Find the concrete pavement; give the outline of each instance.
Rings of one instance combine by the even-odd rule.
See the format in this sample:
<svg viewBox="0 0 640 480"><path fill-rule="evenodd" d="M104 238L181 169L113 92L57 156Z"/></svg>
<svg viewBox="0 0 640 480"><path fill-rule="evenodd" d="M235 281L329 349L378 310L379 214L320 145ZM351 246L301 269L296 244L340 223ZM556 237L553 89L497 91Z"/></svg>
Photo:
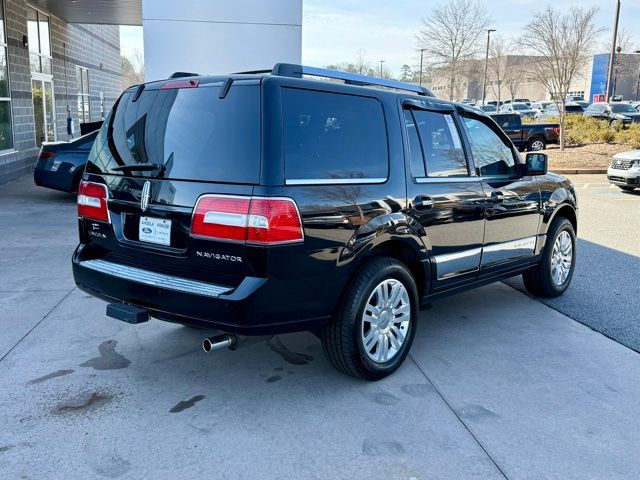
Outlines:
<svg viewBox="0 0 640 480"><path fill-rule="evenodd" d="M544 299L544 303L637 351L640 351L640 190L630 193L624 192L608 183L605 175L575 175L568 177L573 181L577 191L579 206L577 266L571 286L563 296L555 299ZM524 287L519 277L506 282L524 292Z"/></svg>
<svg viewBox="0 0 640 480"><path fill-rule="evenodd" d="M188 478L209 476L218 479L256 478L523 479L635 479L640 468L640 383L640 355L503 284L496 284L434 303L421 317L411 357L395 375L377 383L363 383L337 373L323 357L318 340L310 334L288 335L240 350L205 355L198 345L206 333L153 320L135 327L104 317L105 304L73 288L69 261L76 239L73 197L32 187L28 178L0 187L0 273L0 406L0 470L2 478Z"/></svg>

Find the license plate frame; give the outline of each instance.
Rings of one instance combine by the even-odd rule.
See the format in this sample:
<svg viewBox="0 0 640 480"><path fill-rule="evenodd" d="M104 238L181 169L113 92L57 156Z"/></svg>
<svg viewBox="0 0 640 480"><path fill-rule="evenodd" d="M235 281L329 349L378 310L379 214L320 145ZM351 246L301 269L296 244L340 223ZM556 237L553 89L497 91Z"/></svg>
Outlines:
<svg viewBox="0 0 640 480"><path fill-rule="evenodd" d="M165 219L145 216L141 216L139 220L139 241L158 245L169 246L171 245L171 233L172 221Z"/></svg>

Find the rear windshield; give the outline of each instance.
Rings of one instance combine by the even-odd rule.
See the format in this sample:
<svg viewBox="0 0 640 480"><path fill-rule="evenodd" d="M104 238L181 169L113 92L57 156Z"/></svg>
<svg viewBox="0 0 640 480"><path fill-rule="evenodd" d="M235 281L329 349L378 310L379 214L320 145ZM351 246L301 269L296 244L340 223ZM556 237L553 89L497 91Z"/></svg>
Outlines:
<svg viewBox="0 0 640 480"><path fill-rule="evenodd" d="M206 85L195 88L156 90L145 90L134 103L134 91L125 92L102 127L88 161L87 171L95 173L235 183L257 183L259 178L260 154L260 90L258 85L233 85L224 99L218 98L220 87ZM121 169L117 167L147 164L152 170Z"/></svg>
<svg viewBox="0 0 640 480"><path fill-rule="evenodd" d="M578 105L565 105L565 110L568 112L582 112L583 110L582 106Z"/></svg>

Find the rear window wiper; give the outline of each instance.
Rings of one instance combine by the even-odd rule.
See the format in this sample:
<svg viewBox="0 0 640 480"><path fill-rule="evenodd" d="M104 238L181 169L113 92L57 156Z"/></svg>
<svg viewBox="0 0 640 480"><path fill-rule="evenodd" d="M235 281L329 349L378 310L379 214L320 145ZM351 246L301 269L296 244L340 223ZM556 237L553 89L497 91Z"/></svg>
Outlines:
<svg viewBox="0 0 640 480"><path fill-rule="evenodd" d="M135 165L127 165L117 166L110 169L113 171L122 171L126 170L135 171L151 171L158 170L163 171L165 167L160 164L137 164Z"/></svg>

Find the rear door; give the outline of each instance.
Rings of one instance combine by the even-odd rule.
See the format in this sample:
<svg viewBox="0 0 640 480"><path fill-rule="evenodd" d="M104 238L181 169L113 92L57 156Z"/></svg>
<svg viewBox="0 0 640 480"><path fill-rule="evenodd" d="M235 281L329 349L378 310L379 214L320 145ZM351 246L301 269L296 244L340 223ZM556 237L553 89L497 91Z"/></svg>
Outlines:
<svg viewBox="0 0 640 480"><path fill-rule="evenodd" d="M454 112L448 105L434 105L430 108L425 101L425 108L416 108L406 104L403 110L404 132L409 161L407 178L408 214L421 224L424 230L423 240L431 255L433 286L434 290L447 288L463 282L473 280L477 276L480 263L484 221L484 198L480 181L469 169Z"/></svg>
<svg viewBox="0 0 640 480"><path fill-rule="evenodd" d="M186 81L170 81L164 84L129 90L123 94L100 130L87 164L85 178L107 184L110 225L86 220L85 231L90 241L89 253L104 260L182 277L235 286L247 275L259 276L260 262L247 262L248 248L244 242L214 237L192 229L195 203L206 194L221 211L238 196L250 196L260 177L260 86L258 80L234 82L226 95L220 95L225 81L200 84L198 80ZM220 228L233 230L236 217L241 218L243 212L227 213L214 218Z"/></svg>

